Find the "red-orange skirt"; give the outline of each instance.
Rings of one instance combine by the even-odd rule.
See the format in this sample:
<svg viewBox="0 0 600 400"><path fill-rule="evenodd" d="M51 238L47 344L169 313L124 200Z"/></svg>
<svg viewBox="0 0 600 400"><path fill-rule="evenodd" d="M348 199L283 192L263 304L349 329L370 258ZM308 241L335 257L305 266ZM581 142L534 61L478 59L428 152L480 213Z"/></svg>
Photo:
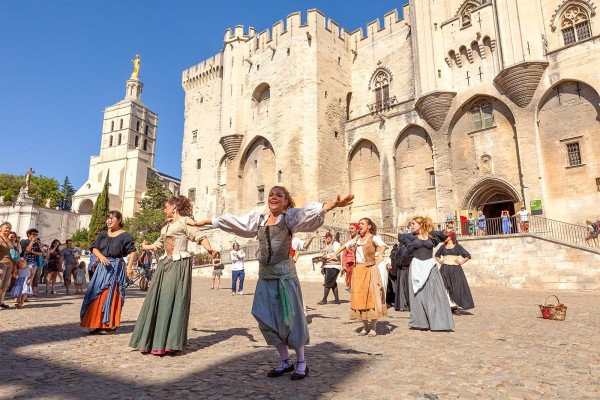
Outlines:
<svg viewBox="0 0 600 400"><path fill-rule="evenodd" d="M110 312L110 319L109 324L102 323L103 316L102 313L102 308L108 294L108 290L104 290L98 298L91 302L79 325L82 327L95 329L98 328L110 329L118 327L120 325L120 321L122 306L122 298L118 289L118 285L114 285L112 306Z"/></svg>

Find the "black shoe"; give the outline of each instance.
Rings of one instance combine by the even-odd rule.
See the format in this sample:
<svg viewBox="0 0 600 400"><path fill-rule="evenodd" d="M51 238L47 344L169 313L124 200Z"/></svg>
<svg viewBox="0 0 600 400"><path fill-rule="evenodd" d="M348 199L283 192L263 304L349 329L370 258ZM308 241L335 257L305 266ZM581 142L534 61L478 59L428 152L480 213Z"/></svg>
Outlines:
<svg viewBox="0 0 600 400"><path fill-rule="evenodd" d="M319 305L326 305L328 302L325 300L323 300L317 303Z"/></svg>
<svg viewBox="0 0 600 400"><path fill-rule="evenodd" d="M0 307L3 309L10 309L10 306L6 304L2 303L1 305L0 303Z"/></svg>
<svg viewBox="0 0 600 400"><path fill-rule="evenodd" d="M90 330L89 335L97 335L102 333L103 329L104 328L96 328L92 330Z"/></svg>
<svg viewBox="0 0 600 400"><path fill-rule="evenodd" d="M460 311L455 307L453 307L452 309L451 307L452 313L452 314L457 315L461 315Z"/></svg>
<svg viewBox="0 0 600 400"><path fill-rule="evenodd" d="M275 368L268 372L267 377L272 378L280 377L281 376L286 373L292 372L295 368L293 363L290 363L289 367L283 369Z"/></svg>
<svg viewBox="0 0 600 400"><path fill-rule="evenodd" d="M115 334L117 330L117 328L105 328L107 329L103 329L102 334L107 335Z"/></svg>
<svg viewBox="0 0 600 400"><path fill-rule="evenodd" d="M305 370L304 374L299 373L295 371L294 372L290 377L291 380L301 380L308 376L309 374L309 367L307 366Z"/></svg>
<svg viewBox="0 0 600 400"><path fill-rule="evenodd" d="M340 301L336 299L336 300L333 301L333 303L338 305L342 303Z"/></svg>

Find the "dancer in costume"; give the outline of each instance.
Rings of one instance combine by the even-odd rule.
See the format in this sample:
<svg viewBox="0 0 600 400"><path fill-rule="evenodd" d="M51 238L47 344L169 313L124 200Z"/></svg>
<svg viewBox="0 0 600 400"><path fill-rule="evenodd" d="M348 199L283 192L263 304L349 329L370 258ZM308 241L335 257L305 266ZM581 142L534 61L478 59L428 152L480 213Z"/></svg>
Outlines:
<svg viewBox="0 0 600 400"><path fill-rule="evenodd" d="M333 304L340 304L337 283L337 279L342 267L339 260L331 260L330 258L341 246L337 240L334 240L332 233L328 231L325 235L325 241L323 249L323 257L324 263L322 268L324 271L324 292L322 300L316 304L323 305L327 304L327 298L331 290L334 296Z"/></svg>
<svg viewBox="0 0 600 400"><path fill-rule="evenodd" d="M111 211L106 219L107 231L101 232L90 248L99 261L96 270L88 286L80 312L81 321L80 326L91 329L90 334L107 333L114 333L119 325L122 307L124 303L127 278L133 275L133 263L136 257L136 250L133 237L127 232L123 230L123 217L119 211ZM129 261L126 268L123 258L128 256Z"/></svg>
<svg viewBox="0 0 600 400"><path fill-rule="evenodd" d="M380 237L376 235L377 231L376 225L368 218L364 218L359 221L358 235L350 240L334 253L333 258L337 258L338 254L344 250L346 246L355 248L355 254L356 264L353 272L350 292L351 296L351 318L362 320L364 326L359 335L377 336L376 330L378 319L387 315L387 310L380 272L377 266L382 262L384 253L387 246Z"/></svg>
<svg viewBox="0 0 600 400"><path fill-rule="evenodd" d="M188 250L188 241L192 241L202 245L213 257L215 254L207 238L197 228L193 227L192 208L190 201L184 196L173 196L165 203L164 212L169 222L162 228L160 236L153 244L148 244L144 241L142 248L146 250L164 250L152 278L152 283L140 311L129 345L143 353L151 353L155 355L162 355L181 351L186 347L191 297L192 255Z"/></svg>
<svg viewBox="0 0 600 400"><path fill-rule="evenodd" d="M440 271L446 289L451 302L452 312L458 314L457 306L465 310L474 308L474 302L462 265L471 259L470 255L458 242L454 232L450 232L444 243L435 254L437 262L441 264Z"/></svg>
<svg viewBox="0 0 600 400"><path fill-rule="evenodd" d="M406 246L411 247L414 253L409 270L409 282L411 289L409 293L410 313L409 328L437 331L446 331L453 330L455 326L448 300L444 287L442 278L433 255L433 250L439 243L444 241L447 237L440 231L435 231L431 219L427 217L415 217L411 223L412 233L398 234L398 240Z"/></svg>
<svg viewBox="0 0 600 400"><path fill-rule="evenodd" d="M303 208L296 208L293 200L286 187L276 186L269 191L268 202L269 213L265 215L253 212L241 217L226 214L214 219L197 222L197 226L211 225L239 236L249 238L257 236L259 243L259 276L254 297L252 312L267 343L276 347L281 359L281 364L268 373L267 377L279 377L285 373L295 371L291 376L292 381L305 378L309 373L304 354L304 347L309 341L309 334L303 307L301 289L294 265L290 257L290 243L295 232L311 232L323 225L325 213L337 207L344 207L351 203L354 197L350 195L342 199L338 196L335 200L323 204L314 202L306 204ZM297 356L297 364L295 368L289 357L288 348L294 349Z"/></svg>

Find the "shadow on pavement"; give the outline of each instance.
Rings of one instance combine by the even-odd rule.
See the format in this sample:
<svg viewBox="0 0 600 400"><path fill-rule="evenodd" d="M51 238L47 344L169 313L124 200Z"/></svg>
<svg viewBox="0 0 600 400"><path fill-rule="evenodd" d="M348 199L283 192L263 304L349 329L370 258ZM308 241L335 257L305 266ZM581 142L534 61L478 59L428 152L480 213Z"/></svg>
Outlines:
<svg viewBox="0 0 600 400"><path fill-rule="evenodd" d="M182 399L213 398L251 398L270 399L305 398L316 399L321 398L323 393L341 389L374 358L373 354L346 348L338 344L326 342L307 347L306 354L311 375L300 381L291 381L288 375L275 379L266 378L266 373L278 363L277 351L269 347L259 347L250 353L233 351L223 355L223 362L207 364L192 353L201 353L206 347L232 337L241 336L257 342L246 328L233 328L220 331L195 330L201 332L210 332L211 336L189 340L189 347L193 350L175 358L169 357L160 358L142 355L127 348L102 348L102 353L119 354L119 365L138 361L135 357L148 357L148 364L154 373L164 367L164 375L170 374L169 360L186 364L185 375L179 376L174 380L165 379L158 382L142 378L126 379L119 375L118 370L109 375L70 363L61 363L48 359L33 359L28 355L20 354L20 349L32 345L56 340L65 341L81 337L81 329L73 324L58 324L44 327L42 332L31 334L31 328L0 333L0 343L12 344L7 348L12 366L35 366L31 372L22 377L16 376L12 368L5 368L0 371L0 382L16 384L19 389L12 398L19 399L44 398L80 399L171 398ZM119 334L132 331L133 321L120 328ZM101 387L102 395L96 391Z"/></svg>

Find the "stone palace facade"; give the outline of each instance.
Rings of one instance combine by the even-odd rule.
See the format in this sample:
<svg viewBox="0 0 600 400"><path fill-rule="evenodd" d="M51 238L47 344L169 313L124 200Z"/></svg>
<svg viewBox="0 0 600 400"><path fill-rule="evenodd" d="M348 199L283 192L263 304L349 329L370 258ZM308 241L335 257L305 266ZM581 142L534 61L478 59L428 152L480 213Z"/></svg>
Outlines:
<svg viewBox="0 0 600 400"><path fill-rule="evenodd" d="M185 91L185 122L182 155L182 192L194 200L196 217L208 217L225 212L240 214L264 205L269 188L277 183L287 186L299 204L309 200L329 200L337 194L354 193L357 200L347 209L329 213L327 224L340 226L366 215L385 227L403 224L411 217L422 213L438 220L480 209L489 217L497 217L504 208L513 213L523 205L548 218L577 223L599 215L600 193L600 89L600 21L594 0L441 0L411 0L402 8L402 20L395 10L351 33L317 10L292 14L262 32L240 26L225 31L222 52L184 71L181 82Z"/></svg>

